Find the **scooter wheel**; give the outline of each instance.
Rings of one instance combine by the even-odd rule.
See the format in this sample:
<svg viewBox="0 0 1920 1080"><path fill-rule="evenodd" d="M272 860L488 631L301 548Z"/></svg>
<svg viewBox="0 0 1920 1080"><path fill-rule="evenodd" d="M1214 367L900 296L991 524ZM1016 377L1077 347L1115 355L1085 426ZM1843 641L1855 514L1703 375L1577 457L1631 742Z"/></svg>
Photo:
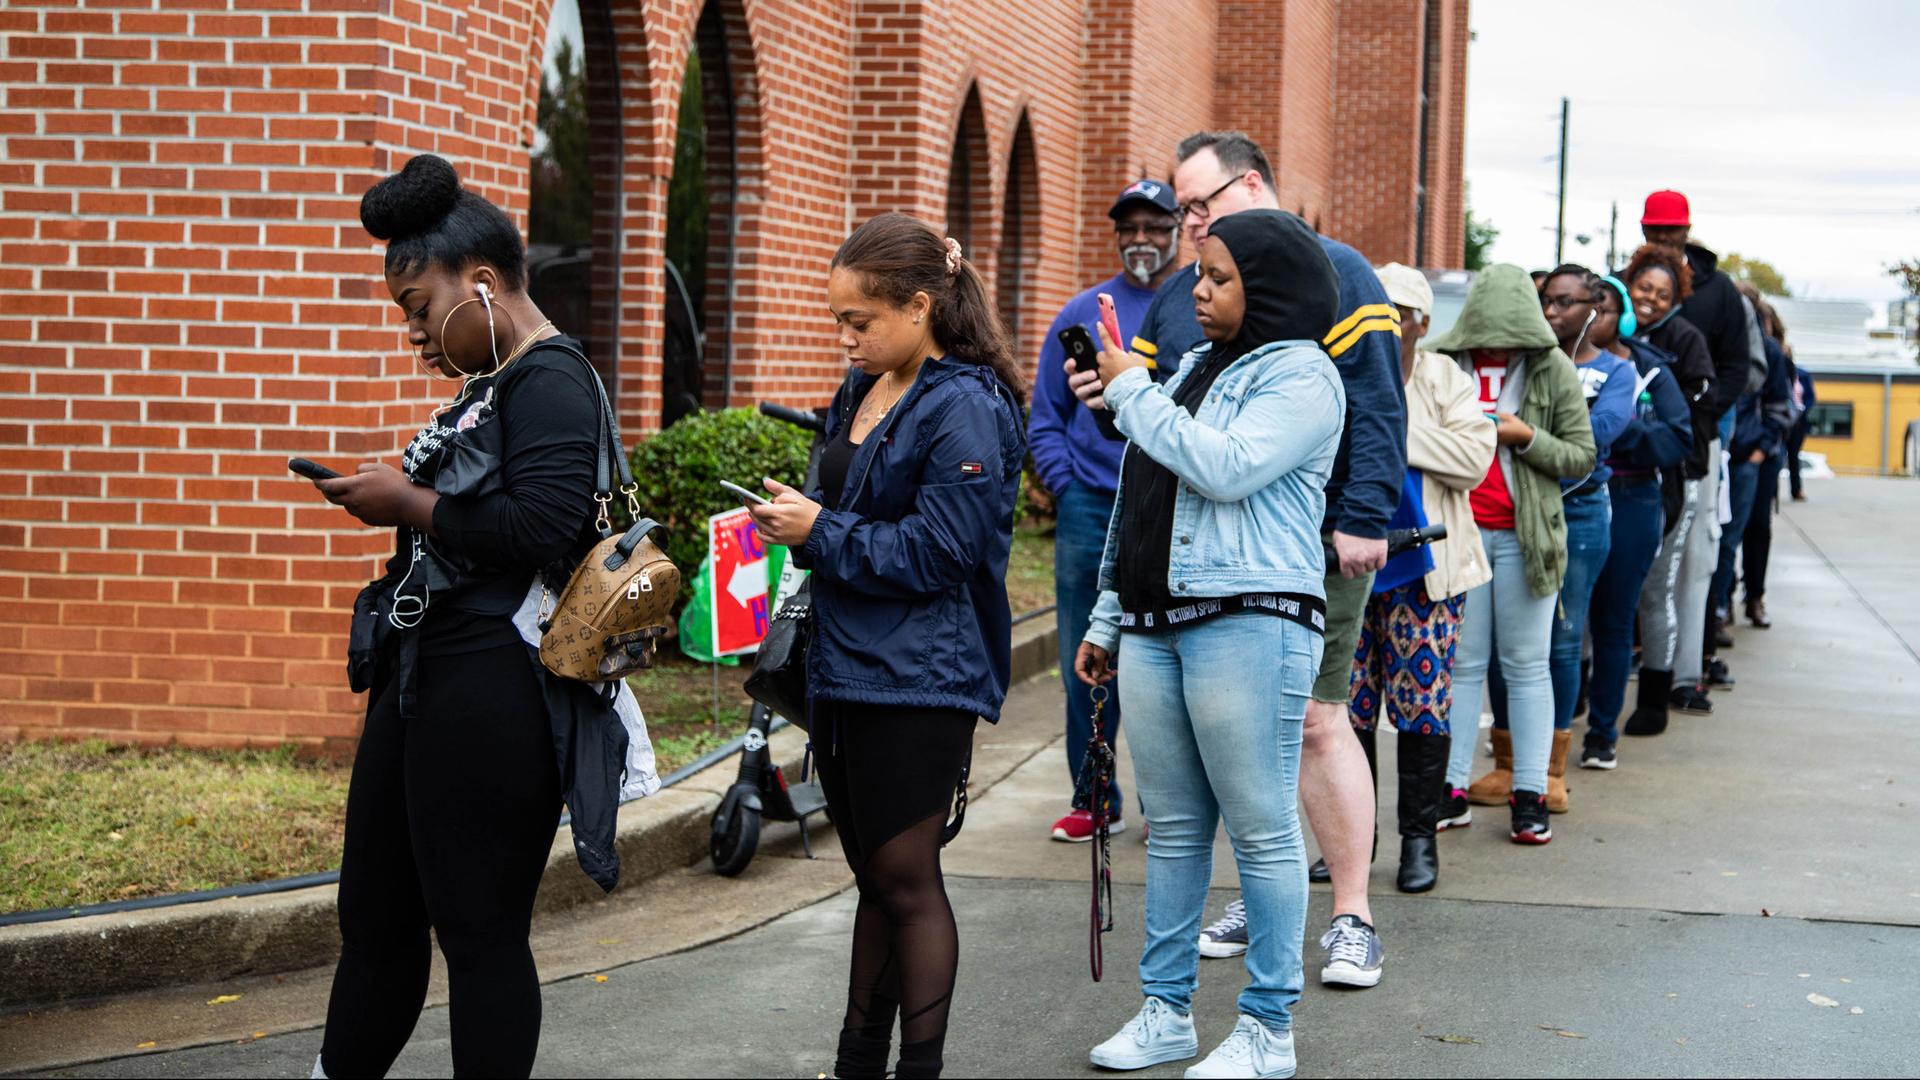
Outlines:
<svg viewBox="0 0 1920 1080"><path fill-rule="evenodd" d="M760 814L751 808L736 802L723 827L710 840L710 853L716 874L724 876L736 876L744 870L755 854L761 826Z"/></svg>

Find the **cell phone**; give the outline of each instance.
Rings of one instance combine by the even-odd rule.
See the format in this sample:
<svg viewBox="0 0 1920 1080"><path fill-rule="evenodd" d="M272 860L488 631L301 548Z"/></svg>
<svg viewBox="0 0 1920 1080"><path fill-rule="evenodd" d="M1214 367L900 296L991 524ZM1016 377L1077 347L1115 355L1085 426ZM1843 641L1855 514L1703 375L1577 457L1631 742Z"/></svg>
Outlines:
<svg viewBox="0 0 1920 1080"><path fill-rule="evenodd" d="M342 474L307 459L295 457L288 460L288 468L297 474L315 481L339 478Z"/></svg>
<svg viewBox="0 0 1920 1080"><path fill-rule="evenodd" d="M728 481L720 480L720 485L741 499L744 505L765 505L769 503L769 499L746 488Z"/></svg>
<svg viewBox="0 0 1920 1080"><path fill-rule="evenodd" d="M1077 370L1084 373L1096 371L1098 367L1098 348L1091 333L1082 325L1073 325L1061 331L1057 336L1065 352L1074 362Z"/></svg>
<svg viewBox="0 0 1920 1080"><path fill-rule="evenodd" d="M1110 294L1103 292L1097 296L1100 313L1100 318L1115 346L1123 349L1127 347L1127 343L1121 336L1115 304Z"/></svg>

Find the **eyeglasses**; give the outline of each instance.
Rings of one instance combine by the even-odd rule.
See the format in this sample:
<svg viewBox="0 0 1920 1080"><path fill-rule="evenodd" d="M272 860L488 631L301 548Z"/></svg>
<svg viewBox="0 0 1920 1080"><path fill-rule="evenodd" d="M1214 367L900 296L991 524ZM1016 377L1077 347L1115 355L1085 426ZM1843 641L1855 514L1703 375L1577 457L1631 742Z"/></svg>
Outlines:
<svg viewBox="0 0 1920 1080"><path fill-rule="evenodd" d="M1176 210L1182 222L1190 215L1201 221L1207 220L1211 216L1210 202L1244 177L1243 173L1230 178L1205 197L1180 205Z"/></svg>
<svg viewBox="0 0 1920 1080"><path fill-rule="evenodd" d="M1552 297L1542 295L1541 300L1543 309L1548 309L1556 311L1565 311L1580 305L1591 305L1597 302L1597 298L1590 296Z"/></svg>
<svg viewBox="0 0 1920 1080"><path fill-rule="evenodd" d="M1165 239L1174 233L1176 226L1171 224L1125 223L1115 223L1114 230L1116 237L1127 239L1143 234L1151 238Z"/></svg>

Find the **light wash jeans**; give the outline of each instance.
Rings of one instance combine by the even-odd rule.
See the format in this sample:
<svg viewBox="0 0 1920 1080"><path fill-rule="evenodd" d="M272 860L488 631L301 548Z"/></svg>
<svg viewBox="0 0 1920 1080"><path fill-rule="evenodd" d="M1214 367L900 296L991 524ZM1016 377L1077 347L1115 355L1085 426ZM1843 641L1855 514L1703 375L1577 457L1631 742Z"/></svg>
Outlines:
<svg viewBox="0 0 1920 1080"><path fill-rule="evenodd" d="M1555 701L1548 660L1558 594L1534 597L1527 582L1523 554L1515 531L1481 528L1481 538L1494 577L1468 592L1453 673L1453 738L1447 771L1449 786L1464 788L1470 778L1484 687L1497 635L1500 665L1507 688L1508 713L1514 759L1514 789L1544 794L1554 726Z"/></svg>
<svg viewBox="0 0 1920 1080"><path fill-rule="evenodd" d="M1198 981L1198 937L1206 903L1216 822L1223 817L1234 849L1251 934L1244 962L1251 981L1239 996L1239 1009L1280 1033L1291 1029L1290 1011L1303 989L1302 949L1308 897L1304 843L1296 805L1303 723L1321 648L1320 634L1293 622L1263 613L1242 612L1218 617L1181 629L1122 636L1118 659L1138 796L1149 825L1144 946L1140 967L1142 990L1188 1013Z"/></svg>

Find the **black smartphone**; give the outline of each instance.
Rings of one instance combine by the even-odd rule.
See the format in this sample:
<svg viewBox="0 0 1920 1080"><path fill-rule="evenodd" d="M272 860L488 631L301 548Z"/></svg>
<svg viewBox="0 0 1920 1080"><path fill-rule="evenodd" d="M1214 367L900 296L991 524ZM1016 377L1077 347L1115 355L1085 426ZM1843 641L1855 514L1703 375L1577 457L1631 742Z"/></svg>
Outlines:
<svg viewBox="0 0 1920 1080"><path fill-rule="evenodd" d="M322 480L339 478L342 474L307 459L297 457L289 459L288 468L295 473L312 480Z"/></svg>
<svg viewBox="0 0 1920 1080"><path fill-rule="evenodd" d="M1067 355L1072 358L1079 372L1089 372L1098 370L1098 348L1091 334L1083 325L1073 325L1063 330L1057 335Z"/></svg>

